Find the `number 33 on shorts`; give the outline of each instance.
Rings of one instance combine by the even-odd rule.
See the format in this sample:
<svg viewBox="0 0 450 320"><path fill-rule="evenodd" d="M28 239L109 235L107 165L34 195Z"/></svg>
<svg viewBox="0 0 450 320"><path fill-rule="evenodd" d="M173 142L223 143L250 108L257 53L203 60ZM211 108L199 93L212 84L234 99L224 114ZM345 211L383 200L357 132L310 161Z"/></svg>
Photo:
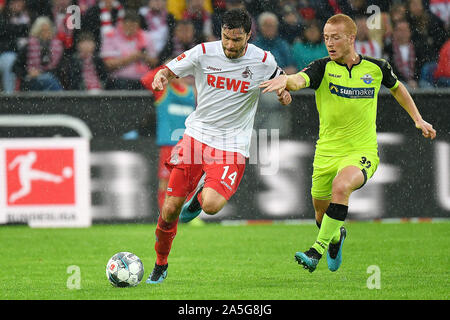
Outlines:
<svg viewBox="0 0 450 320"><path fill-rule="evenodd" d="M366 159L368 158L364 156L362 157L361 158L360 163L364 168L369 169L371 166L371 161Z"/></svg>

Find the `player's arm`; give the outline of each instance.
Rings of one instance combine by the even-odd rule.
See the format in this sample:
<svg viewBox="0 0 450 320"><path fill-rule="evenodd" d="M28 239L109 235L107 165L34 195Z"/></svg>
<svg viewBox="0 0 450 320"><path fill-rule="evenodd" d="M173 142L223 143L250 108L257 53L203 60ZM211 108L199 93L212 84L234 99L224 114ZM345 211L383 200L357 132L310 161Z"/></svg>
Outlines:
<svg viewBox="0 0 450 320"><path fill-rule="evenodd" d="M406 110L414 122L417 129L421 130L424 137L434 139L436 136L436 131L433 126L424 120L419 112L417 107L411 96L405 86L400 82L399 82L398 86L394 86L390 91L399 104Z"/></svg>
<svg viewBox="0 0 450 320"><path fill-rule="evenodd" d="M306 87L306 79L298 73L296 74L287 75L285 74L281 75L273 79L265 81L260 84L260 88L264 88L263 93L276 91L279 97L285 89L290 91L294 91L299 90Z"/></svg>
<svg viewBox="0 0 450 320"><path fill-rule="evenodd" d="M163 68L156 73L153 80L152 85L153 90L158 91L162 91L172 79L176 78L176 76L171 70L167 68Z"/></svg>
<svg viewBox="0 0 450 320"><path fill-rule="evenodd" d="M261 83L260 87L264 88L263 93L269 92L276 91L278 95L284 90L294 91L302 89L308 87L317 90L323 78L325 67L329 59L327 58L322 58L312 62L306 67L301 71L295 74L287 75L281 75L273 79L268 80Z"/></svg>
<svg viewBox="0 0 450 320"><path fill-rule="evenodd" d="M191 75L194 75L194 70L199 64L199 56L204 55L202 46L199 44L195 46L195 47L184 52L177 57L173 59L166 63L164 68L157 72L153 81L152 86L153 90L158 91L162 91L166 87L169 82L175 78L179 77L183 77Z"/></svg>

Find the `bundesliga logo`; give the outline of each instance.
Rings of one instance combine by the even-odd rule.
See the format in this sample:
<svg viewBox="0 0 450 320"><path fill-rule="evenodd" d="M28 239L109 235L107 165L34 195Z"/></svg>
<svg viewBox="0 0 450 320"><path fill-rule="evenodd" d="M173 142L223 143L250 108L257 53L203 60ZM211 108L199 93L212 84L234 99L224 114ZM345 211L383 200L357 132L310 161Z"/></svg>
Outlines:
<svg viewBox="0 0 450 320"><path fill-rule="evenodd" d="M7 195L8 205L12 206L19 205L64 205L75 204L74 161L74 151L71 149L38 149L16 150L6 150L6 157L7 165L6 169L7 185Z"/></svg>

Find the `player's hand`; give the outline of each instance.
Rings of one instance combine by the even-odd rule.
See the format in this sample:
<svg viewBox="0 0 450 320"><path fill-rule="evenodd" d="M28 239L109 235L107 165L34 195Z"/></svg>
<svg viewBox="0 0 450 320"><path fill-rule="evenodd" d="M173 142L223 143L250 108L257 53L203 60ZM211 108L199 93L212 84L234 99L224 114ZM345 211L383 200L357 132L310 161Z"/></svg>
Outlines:
<svg viewBox="0 0 450 320"><path fill-rule="evenodd" d="M416 128L421 130L422 131L422 135L426 138L431 138L432 141L436 136L436 131L431 124L430 124L422 119L421 119L415 122L415 124Z"/></svg>
<svg viewBox="0 0 450 320"><path fill-rule="evenodd" d="M292 102L292 98L289 92L290 91L284 90L278 97L279 102L283 105L287 105L291 103Z"/></svg>
<svg viewBox="0 0 450 320"><path fill-rule="evenodd" d="M155 77L152 83L152 89L156 91L163 91L166 86L168 83L168 79L164 76L160 74L158 74L159 72L155 75Z"/></svg>
<svg viewBox="0 0 450 320"><path fill-rule="evenodd" d="M282 94L286 87L287 83L287 75L281 75L273 79L262 82L259 86L261 88L266 88L262 91L263 93L276 91L277 95L279 96Z"/></svg>

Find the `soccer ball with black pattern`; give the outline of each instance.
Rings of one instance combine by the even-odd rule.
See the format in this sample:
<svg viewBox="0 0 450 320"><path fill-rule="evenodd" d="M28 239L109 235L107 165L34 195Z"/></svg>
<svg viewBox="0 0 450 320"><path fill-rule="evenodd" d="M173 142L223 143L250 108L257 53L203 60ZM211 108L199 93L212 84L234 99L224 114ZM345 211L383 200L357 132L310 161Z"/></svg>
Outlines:
<svg viewBox="0 0 450 320"><path fill-rule="evenodd" d="M144 269L142 261L135 254L128 252L120 252L111 257L106 266L106 276L112 285L116 287L133 287L138 285L142 279L144 274Z"/></svg>

